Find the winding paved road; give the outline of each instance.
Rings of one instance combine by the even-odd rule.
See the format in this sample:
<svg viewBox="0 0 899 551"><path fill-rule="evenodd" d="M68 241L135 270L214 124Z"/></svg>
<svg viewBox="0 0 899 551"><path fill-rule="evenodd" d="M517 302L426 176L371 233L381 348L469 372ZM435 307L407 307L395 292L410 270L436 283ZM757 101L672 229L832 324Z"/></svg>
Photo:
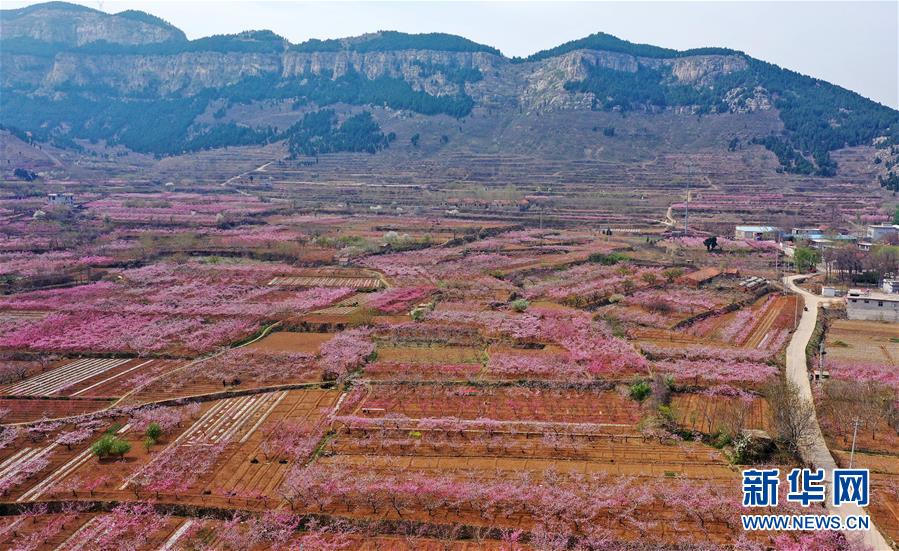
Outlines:
<svg viewBox="0 0 899 551"><path fill-rule="evenodd" d="M802 274L784 277L784 284L786 288L802 297L806 308L803 312L798 326L787 348L786 355L786 377L797 386L802 400L813 402L810 382L807 374L806 349L816 324L819 305L834 303L842 300L821 297L813 294L797 286L795 282L810 277ZM854 505L843 505L838 508L830 504L830 488L831 472L837 466L828 449L816 417L812 441L800 450L804 462L816 468L824 468L827 473L828 492L827 507L828 513L843 516L865 514L863 509ZM861 535L861 542L872 550L879 551L892 549L876 527L872 525L871 530L863 532L853 532L845 531L845 535L855 542Z"/></svg>

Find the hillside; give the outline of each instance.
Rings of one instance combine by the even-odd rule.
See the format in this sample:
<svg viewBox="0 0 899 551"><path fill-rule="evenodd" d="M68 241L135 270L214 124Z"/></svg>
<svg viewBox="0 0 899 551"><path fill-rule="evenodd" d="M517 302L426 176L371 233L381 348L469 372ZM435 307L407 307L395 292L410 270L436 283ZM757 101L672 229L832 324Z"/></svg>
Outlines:
<svg viewBox="0 0 899 551"><path fill-rule="evenodd" d="M737 115L750 119L769 110L778 114L779 124L743 124L722 136L721 149L756 143L775 153L783 172L832 176L839 169L829 153L847 147L899 143L899 113L842 88L776 66L727 48L706 48L683 51L631 43L601 32L521 59L506 58L497 49L459 37L437 33L416 35L384 31L338 40L312 40L296 45L265 29L188 41L180 30L148 13L129 11L113 15L58 1L16 10L3 10L0 55L3 125L20 137L71 149L104 144L162 156L219 147L289 141L292 151L310 155L339 151L380 151L389 147L390 119L448 117L463 124L475 117L495 117L496 126L478 137L494 134L513 116L539 117L558 112L673 113L685 118ZM385 110L362 136L340 138L342 120L311 130L304 118L330 106L351 106L348 116L376 108ZM254 106L266 116L243 117L244 106ZM741 130L750 126L763 128L749 136ZM326 113L310 120L331 120Z"/></svg>

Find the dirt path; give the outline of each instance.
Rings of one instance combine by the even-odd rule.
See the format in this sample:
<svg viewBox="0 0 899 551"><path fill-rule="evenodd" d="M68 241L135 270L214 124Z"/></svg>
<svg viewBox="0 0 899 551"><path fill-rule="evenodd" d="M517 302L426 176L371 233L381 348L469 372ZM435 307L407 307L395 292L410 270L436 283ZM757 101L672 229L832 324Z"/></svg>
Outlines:
<svg viewBox="0 0 899 551"><path fill-rule="evenodd" d="M662 224L672 229L676 227L677 222L672 215L673 205L670 205L667 210L665 216L665 220L662 221Z"/></svg>
<svg viewBox="0 0 899 551"><path fill-rule="evenodd" d="M806 347L815 328L819 305L837 302L842 299L828 299L812 294L796 285L796 281L804 279L809 275L784 276L784 284L787 289L797 294L804 300L805 308L796 330L787 348L786 361L786 377L797 386L802 399L813 404L811 388L807 373L806 354ZM804 461L809 464L826 470L828 487L830 488L832 471L837 466L827 446L816 417L812 442L802 448L801 453ZM844 532L846 536L852 540L861 536L862 543L869 548L878 551L892 549L878 529L873 524L871 530L863 532ZM851 504L845 504L838 508L832 506L828 497L827 508L829 513L839 515L845 519L849 515L867 514L864 509Z"/></svg>
<svg viewBox="0 0 899 551"><path fill-rule="evenodd" d="M256 172L264 172L267 167L276 161L269 161L253 169L244 172L232 177L225 181L220 185L223 187L228 187L232 182L250 174ZM248 196L252 196L252 194L238 188L234 190L243 195Z"/></svg>
<svg viewBox="0 0 899 551"><path fill-rule="evenodd" d="M752 331L743 346L749 348L759 348L762 343L768 335L771 329L781 312L780 305L775 305L768 309L763 318ZM779 301L785 300L785 297L779 297L774 300Z"/></svg>

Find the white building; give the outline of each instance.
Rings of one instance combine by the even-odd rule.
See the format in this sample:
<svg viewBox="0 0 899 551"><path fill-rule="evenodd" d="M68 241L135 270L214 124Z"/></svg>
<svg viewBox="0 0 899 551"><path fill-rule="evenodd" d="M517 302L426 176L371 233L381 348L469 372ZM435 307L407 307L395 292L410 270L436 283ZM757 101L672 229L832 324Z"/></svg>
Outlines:
<svg viewBox="0 0 899 551"><path fill-rule="evenodd" d="M899 294L899 279L885 279L883 282L882 288L884 292L892 294Z"/></svg>
<svg viewBox="0 0 899 551"><path fill-rule="evenodd" d="M74 194L70 193L48 193L48 203L52 205L57 205L74 206L75 202Z"/></svg>
<svg viewBox="0 0 899 551"><path fill-rule="evenodd" d="M851 289L847 294L847 314L849 319L854 320L885 321L899 323L899 295L859 289Z"/></svg>
<svg viewBox="0 0 899 551"><path fill-rule="evenodd" d="M867 228L867 232L866 237L872 241L880 241L892 236L899 235L899 225L893 225L883 224L881 225L869 225Z"/></svg>
<svg viewBox="0 0 899 551"><path fill-rule="evenodd" d="M823 229L818 227L806 227L802 228L792 228L792 236L802 238L818 237L824 234Z"/></svg>
<svg viewBox="0 0 899 551"><path fill-rule="evenodd" d="M748 226L739 225L735 227L735 239L762 240L775 240L780 236L780 232L779 228L771 226Z"/></svg>

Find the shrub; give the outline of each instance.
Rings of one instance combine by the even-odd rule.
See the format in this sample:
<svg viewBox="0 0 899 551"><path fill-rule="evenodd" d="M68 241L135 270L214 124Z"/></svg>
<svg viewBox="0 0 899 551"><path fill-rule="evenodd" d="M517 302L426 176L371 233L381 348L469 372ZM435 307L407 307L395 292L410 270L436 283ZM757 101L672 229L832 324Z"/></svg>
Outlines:
<svg viewBox="0 0 899 551"><path fill-rule="evenodd" d="M662 421L667 424L675 422L675 413L671 406L667 405L658 405L657 409L659 416Z"/></svg>
<svg viewBox="0 0 899 551"><path fill-rule="evenodd" d="M735 464L755 464L768 462L775 449L772 441L766 438L757 438L746 435L741 435L732 441L732 451L728 454L731 461Z"/></svg>
<svg viewBox="0 0 899 551"><path fill-rule="evenodd" d="M651 385L645 381L640 380L633 383L630 388L629 394L632 399L636 401L641 402L647 398L651 394L652 390Z"/></svg>
<svg viewBox="0 0 899 551"><path fill-rule="evenodd" d="M719 431L712 435L711 436L711 445L717 449L721 449L731 444L732 440L731 436L726 432Z"/></svg>
<svg viewBox="0 0 899 551"><path fill-rule="evenodd" d="M620 253L613 252L608 254L600 253L593 253L588 257L588 261L605 265L614 265L620 262L628 260L626 256Z"/></svg>
<svg viewBox="0 0 899 551"><path fill-rule="evenodd" d="M525 311L529 306L529 302L525 299L515 299L511 304L512 309L516 312L520 313Z"/></svg>
<svg viewBox="0 0 899 551"><path fill-rule="evenodd" d="M662 274L665 278L668 283L672 283L683 274L683 270L679 268L668 268L663 271Z"/></svg>
<svg viewBox="0 0 899 551"><path fill-rule="evenodd" d="M131 445L129 442L113 437L113 441L110 450L110 455L117 456L123 458L126 453L131 450Z"/></svg>
<svg viewBox="0 0 899 551"><path fill-rule="evenodd" d="M664 314L670 313L674 310L673 306L661 297L647 299L644 305L649 312L654 312Z"/></svg>
<svg viewBox="0 0 899 551"><path fill-rule="evenodd" d="M92 453L101 459L111 456L118 456L122 457L131 449L131 444L110 434L108 434L92 444L91 449Z"/></svg>
<svg viewBox="0 0 899 551"><path fill-rule="evenodd" d="M112 440L114 437L110 435L106 435L99 440L95 442L91 445L91 450L93 454L102 459L108 456L110 452L112 445Z"/></svg>
<svg viewBox="0 0 899 551"><path fill-rule="evenodd" d="M161 426L155 422L151 422L147 427L144 435L154 443L159 440L163 432Z"/></svg>
<svg viewBox="0 0 899 551"><path fill-rule="evenodd" d="M746 462L746 453L748 450L750 442L749 439L744 436L740 436L733 443L733 451L732 458L734 463L741 464Z"/></svg>

